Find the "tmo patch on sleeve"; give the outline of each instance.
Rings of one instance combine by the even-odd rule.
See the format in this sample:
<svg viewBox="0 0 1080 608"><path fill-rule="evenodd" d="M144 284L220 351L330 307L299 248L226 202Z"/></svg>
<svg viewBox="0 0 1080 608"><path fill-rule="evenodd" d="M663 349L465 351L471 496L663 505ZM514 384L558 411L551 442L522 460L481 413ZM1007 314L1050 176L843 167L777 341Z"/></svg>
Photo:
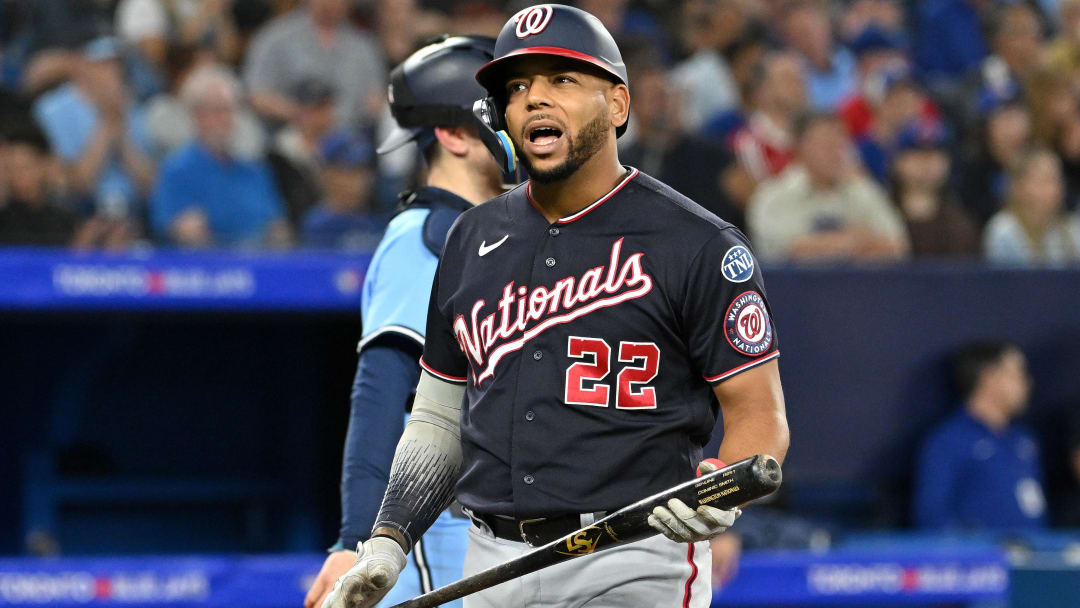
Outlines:
<svg viewBox="0 0 1080 608"><path fill-rule="evenodd" d="M730 305L725 316L725 336L728 342L736 351L749 356L756 356L765 353L772 344L773 332L770 318L766 309L765 301L757 291L746 291L736 297Z"/></svg>

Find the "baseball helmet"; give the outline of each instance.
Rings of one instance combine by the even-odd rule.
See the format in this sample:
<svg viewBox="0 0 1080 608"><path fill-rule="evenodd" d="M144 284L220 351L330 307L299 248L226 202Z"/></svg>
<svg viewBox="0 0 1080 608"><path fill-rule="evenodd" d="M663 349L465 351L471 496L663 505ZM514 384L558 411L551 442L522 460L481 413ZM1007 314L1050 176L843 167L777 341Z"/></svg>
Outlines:
<svg viewBox="0 0 1080 608"><path fill-rule="evenodd" d="M411 141L416 141L422 149L434 141L433 127L475 124L478 120L472 113L473 103L487 94L473 79L476 70L488 63L493 57L495 42L494 38L479 36L442 36L425 45L392 70L388 90L388 97L391 113L398 125L377 149L380 154L394 150Z"/></svg>
<svg viewBox="0 0 1080 608"><path fill-rule="evenodd" d="M474 113L499 139L503 155L514 150L505 131L505 93L503 89L506 69L516 58L528 55L546 55L568 58L591 66L613 81L629 86L627 71L616 42L598 18L580 9L560 4L540 4L519 11L503 27L496 41L493 59L477 71L476 79L487 91L487 97L474 105ZM626 122L616 128L616 135L621 136L628 126ZM489 146L496 158L500 159L500 150Z"/></svg>

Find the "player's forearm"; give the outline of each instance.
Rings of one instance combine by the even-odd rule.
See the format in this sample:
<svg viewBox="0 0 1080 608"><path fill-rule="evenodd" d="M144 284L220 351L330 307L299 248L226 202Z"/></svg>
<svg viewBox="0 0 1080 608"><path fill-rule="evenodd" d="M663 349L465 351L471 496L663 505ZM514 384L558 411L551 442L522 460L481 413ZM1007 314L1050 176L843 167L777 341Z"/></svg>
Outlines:
<svg viewBox="0 0 1080 608"><path fill-rule="evenodd" d="M465 390L464 386L444 381L422 371L410 420L397 446L386 492L372 534L391 536L407 551L453 500L462 460L459 423L461 405Z"/></svg>
<svg viewBox="0 0 1080 608"><path fill-rule="evenodd" d="M341 483L341 508L342 516L339 543L345 548L354 549L357 543L367 538L377 515L386 487L395 447L401 435L406 402L419 379L419 368L414 354L392 346L374 345L365 348L360 355L351 396L350 420L345 444Z"/></svg>
<svg viewBox="0 0 1080 608"><path fill-rule="evenodd" d="M739 416L729 421L725 412L724 439L719 450L719 459L726 463L732 463L754 454L762 453L772 455L782 464L789 446L789 433L786 419L773 411L766 411Z"/></svg>
<svg viewBox="0 0 1080 608"><path fill-rule="evenodd" d="M773 360L734 377L716 386L714 390L722 408L724 424L724 437L719 452L719 458L726 463L732 463L755 454L764 453L772 456L782 463L789 445L789 432L786 418L784 398L779 376L778 363Z"/></svg>

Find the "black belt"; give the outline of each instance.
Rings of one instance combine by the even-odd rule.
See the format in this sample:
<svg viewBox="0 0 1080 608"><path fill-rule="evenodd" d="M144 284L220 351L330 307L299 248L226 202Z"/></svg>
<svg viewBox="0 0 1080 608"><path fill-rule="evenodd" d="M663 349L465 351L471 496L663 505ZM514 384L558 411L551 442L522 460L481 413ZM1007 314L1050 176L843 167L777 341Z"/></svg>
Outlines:
<svg viewBox="0 0 1080 608"><path fill-rule="evenodd" d="M518 542L524 542L534 547L544 545L563 537L583 527L583 520L580 514L572 514L543 518L517 519L501 516L477 513L473 512L470 517L487 526L497 538ZM591 514L593 521L601 519L605 513ZM593 523L589 521L584 526Z"/></svg>

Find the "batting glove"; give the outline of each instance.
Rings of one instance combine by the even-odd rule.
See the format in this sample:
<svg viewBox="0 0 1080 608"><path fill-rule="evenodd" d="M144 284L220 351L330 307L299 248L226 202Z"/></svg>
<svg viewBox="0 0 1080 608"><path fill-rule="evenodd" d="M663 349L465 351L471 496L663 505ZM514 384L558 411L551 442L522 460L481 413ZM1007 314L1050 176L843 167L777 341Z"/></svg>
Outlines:
<svg viewBox="0 0 1080 608"><path fill-rule="evenodd" d="M380 601L396 583L398 576L406 564L406 556L399 543L391 538L383 536L376 536L358 546L358 556L355 565L339 578L321 608L370 608Z"/></svg>
<svg viewBox="0 0 1080 608"><path fill-rule="evenodd" d="M647 520L649 525L674 542L688 543L712 539L726 531L742 513L738 508L724 510L705 505L699 506L695 511L678 498L668 500L667 506L656 506ZM698 470L700 474L708 474L720 468L708 460L700 463Z"/></svg>

